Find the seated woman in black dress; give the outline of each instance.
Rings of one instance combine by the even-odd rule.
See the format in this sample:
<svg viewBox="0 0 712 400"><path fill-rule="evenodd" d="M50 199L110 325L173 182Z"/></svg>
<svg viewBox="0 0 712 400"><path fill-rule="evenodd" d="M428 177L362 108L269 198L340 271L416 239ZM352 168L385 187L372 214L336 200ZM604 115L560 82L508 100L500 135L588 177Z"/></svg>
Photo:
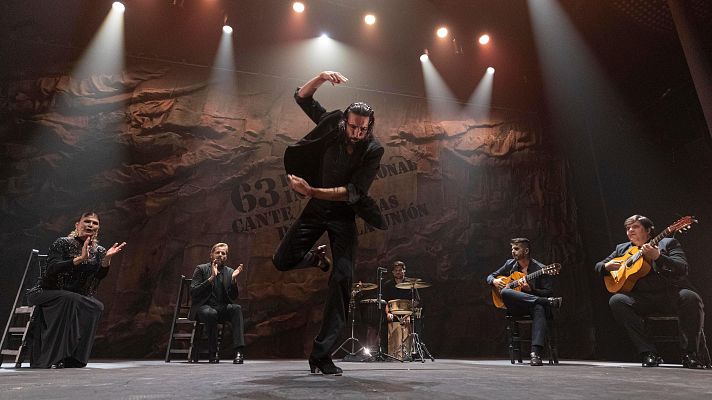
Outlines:
<svg viewBox="0 0 712 400"><path fill-rule="evenodd" d="M54 241L49 250L46 271L34 288L27 292L29 304L39 306L32 342L31 367L42 368L85 367L90 355L98 322L103 310L103 304L94 297L99 281L107 275L111 258L122 249L126 243L116 243L107 250L98 244L99 220L98 215L92 211L82 214L74 229L67 237L61 237Z"/></svg>

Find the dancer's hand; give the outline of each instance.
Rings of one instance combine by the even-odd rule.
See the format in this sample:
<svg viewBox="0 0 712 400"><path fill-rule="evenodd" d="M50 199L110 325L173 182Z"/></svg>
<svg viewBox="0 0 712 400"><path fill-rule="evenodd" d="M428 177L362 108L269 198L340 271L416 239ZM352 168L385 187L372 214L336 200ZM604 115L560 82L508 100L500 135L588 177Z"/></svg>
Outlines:
<svg viewBox="0 0 712 400"><path fill-rule="evenodd" d="M288 174L287 176L289 180L289 187L299 193L308 197L312 197L313 189L304 179L294 175Z"/></svg>
<svg viewBox="0 0 712 400"><path fill-rule="evenodd" d="M348 78L338 72L334 71L324 71L319 74L319 76L322 80L330 82L333 85L344 83L348 82Z"/></svg>

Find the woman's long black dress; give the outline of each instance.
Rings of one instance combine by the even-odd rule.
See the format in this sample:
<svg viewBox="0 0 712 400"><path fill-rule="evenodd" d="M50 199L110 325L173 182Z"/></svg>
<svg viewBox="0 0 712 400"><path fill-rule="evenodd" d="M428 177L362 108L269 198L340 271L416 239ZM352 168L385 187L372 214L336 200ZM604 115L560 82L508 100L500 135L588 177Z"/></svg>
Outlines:
<svg viewBox="0 0 712 400"><path fill-rule="evenodd" d="M81 254L83 241L72 237L60 237L52 244L49 250L46 270L36 286L27 293L29 304L38 306L31 342L32 347L30 365L34 368L47 368L60 365L67 367L84 367L88 362L99 320L103 311L103 304L94 297L99 281L107 275L109 269L100 265L107 251L101 246L89 246L89 259L78 266L73 266L73 259Z"/></svg>

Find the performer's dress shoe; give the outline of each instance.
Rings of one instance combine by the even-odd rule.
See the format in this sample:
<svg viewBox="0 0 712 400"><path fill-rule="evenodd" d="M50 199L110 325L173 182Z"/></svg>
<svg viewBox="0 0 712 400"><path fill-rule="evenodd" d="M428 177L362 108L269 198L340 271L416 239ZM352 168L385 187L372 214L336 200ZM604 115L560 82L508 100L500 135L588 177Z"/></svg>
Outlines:
<svg viewBox="0 0 712 400"><path fill-rule="evenodd" d="M64 364L64 360L63 360L49 366L51 367L48 368L55 369L61 369L65 368Z"/></svg>
<svg viewBox="0 0 712 400"><path fill-rule="evenodd" d="M212 364L216 364L220 362L219 356L216 352L215 354L211 354L209 358L209 363Z"/></svg>
<svg viewBox="0 0 712 400"><path fill-rule="evenodd" d="M696 354L697 353L692 352L684 355L683 354L682 361L682 365L684 368L693 369L699 369L703 368L702 364L698 361Z"/></svg>
<svg viewBox="0 0 712 400"><path fill-rule="evenodd" d="M650 352L646 352L648 353L643 354L642 361L642 367L656 367L663 363L663 359L658 355L656 353Z"/></svg>
<svg viewBox="0 0 712 400"><path fill-rule="evenodd" d="M542 360L540 356L540 355L535 352L531 352L530 355L530 365L533 366L542 366L543 364Z"/></svg>
<svg viewBox="0 0 712 400"><path fill-rule="evenodd" d="M243 364L244 362L244 356L242 352L238 351L235 356L234 361L233 359L233 364Z"/></svg>
<svg viewBox="0 0 712 400"><path fill-rule="evenodd" d="M548 297L547 300L548 306L552 308L557 308L557 309L561 307L563 299L562 297Z"/></svg>
<svg viewBox="0 0 712 400"><path fill-rule="evenodd" d="M311 357L309 358L310 372L313 373L318 373L320 372L325 375L330 375L341 376L343 372L341 368L335 366L331 358L326 358L316 359Z"/></svg>
<svg viewBox="0 0 712 400"><path fill-rule="evenodd" d="M327 272L331 268L332 262L330 258L326 256L326 245L323 244L318 246L314 251L314 254L318 257L318 261L316 266L324 272Z"/></svg>

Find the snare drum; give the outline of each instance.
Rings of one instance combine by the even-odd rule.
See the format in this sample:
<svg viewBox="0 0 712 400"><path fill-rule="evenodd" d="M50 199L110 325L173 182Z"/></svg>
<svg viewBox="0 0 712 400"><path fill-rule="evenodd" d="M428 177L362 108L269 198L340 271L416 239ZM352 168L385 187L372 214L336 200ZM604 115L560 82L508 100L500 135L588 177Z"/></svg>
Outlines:
<svg viewBox="0 0 712 400"><path fill-rule="evenodd" d="M388 302L389 312L393 314L402 316L406 315L410 315L413 313L411 301L403 299L395 299Z"/></svg>

